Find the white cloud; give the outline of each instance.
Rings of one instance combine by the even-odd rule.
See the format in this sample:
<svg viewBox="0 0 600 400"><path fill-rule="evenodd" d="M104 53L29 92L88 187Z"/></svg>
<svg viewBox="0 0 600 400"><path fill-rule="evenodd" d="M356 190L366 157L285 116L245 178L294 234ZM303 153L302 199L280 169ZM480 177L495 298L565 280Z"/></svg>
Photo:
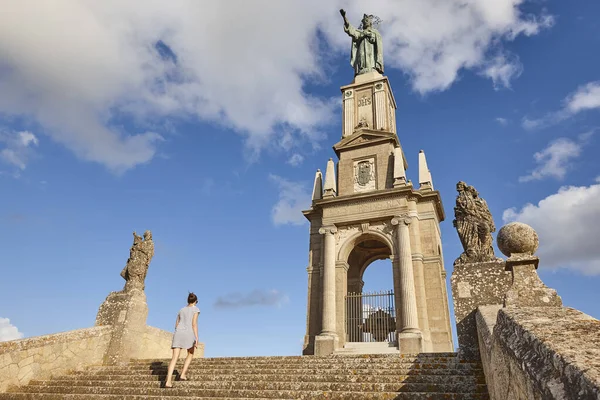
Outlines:
<svg viewBox="0 0 600 400"><path fill-rule="evenodd" d="M11 165L19 170L24 170L26 167L28 159L31 154L31 147L39 145L38 139L34 134L28 131L23 131L15 133L9 133L0 131L0 144L5 145L0 151L0 159L6 163Z"/></svg>
<svg viewBox="0 0 600 400"><path fill-rule="evenodd" d="M531 225L537 232L540 240L539 256L541 268L570 268L589 275L600 275L600 247L597 242L600 235L600 180L599 183L581 187L569 186L561 187L557 193L551 195L540 201L537 205L527 204L520 209L512 208L505 210L503 214L503 222L518 221Z"/></svg>
<svg viewBox="0 0 600 400"><path fill-rule="evenodd" d="M498 118L495 118L495 121L499 123L500 125L504 126L508 125L509 122L508 119L500 117L496 117Z"/></svg>
<svg viewBox="0 0 600 400"><path fill-rule="evenodd" d="M510 81L520 76L523 71L523 67L517 56L509 57L501 54L490 60L484 68L482 72L483 75L491 78L495 89L497 90L503 87L510 88Z"/></svg>
<svg viewBox="0 0 600 400"><path fill-rule="evenodd" d="M270 174L269 179L276 183L279 189L279 199L272 209L272 220L275 225L283 225L287 224L296 225L301 225L307 222L302 212L310 207L311 201L311 195L306 183L292 182L276 175Z"/></svg>
<svg viewBox="0 0 600 400"><path fill-rule="evenodd" d="M594 81L580 86L572 93L567 96L563 101L563 106L560 110L549 113L538 119L531 119L524 116L522 123L523 127L530 130L547 127L558 123L572 117L581 112L594 109L600 109L600 81Z"/></svg>
<svg viewBox="0 0 600 400"><path fill-rule="evenodd" d="M303 162L304 158L301 154L295 153L288 159L287 163L293 166L298 166Z"/></svg>
<svg viewBox="0 0 600 400"><path fill-rule="evenodd" d="M19 332L18 328L10 323L10 319L0 317L0 342L14 340L23 338L23 333Z"/></svg>
<svg viewBox="0 0 600 400"><path fill-rule="evenodd" d="M519 182L527 182L535 180L541 180L548 177L552 177L558 179L563 179L567 171L571 166L571 162L581 154L582 148L581 144L567 138L559 138L549 143L547 147L540 152L536 152L533 156L537 166L529 175L519 177Z"/></svg>
<svg viewBox="0 0 600 400"><path fill-rule="evenodd" d="M505 55L501 44L522 35L533 35L553 24L550 16L524 15L519 8L527 0L381 0L364 3L350 3L344 0L295 2L263 0L224 2L144 0L119 1L65 0L42 2L31 0L7 0L0 16L0 114L26 116L40 124L51 138L67 147L81 159L100 163L118 172L152 160L164 132L155 127L167 118L191 117L220 123L242 134L250 151L256 153L291 132L291 137L284 140L317 142L323 138L322 128L329 124L336 102L325 98L316 98L304 90L305 83L323 81L331 68L330 54L348 56L350 43L342 28L342 20L336 9L347 5L349 18L357 25L364 11L382 16L386 67L400 68L410 76L413 89L420 93L447 89L456 80L461 69L471 69L492 79L495 86L508 86L519 70L514 57ZM344 63L348 76L351 80L350 67ZM320 45L323 37L331 47ZM136 123L123 124L123 117Z"/></svg>

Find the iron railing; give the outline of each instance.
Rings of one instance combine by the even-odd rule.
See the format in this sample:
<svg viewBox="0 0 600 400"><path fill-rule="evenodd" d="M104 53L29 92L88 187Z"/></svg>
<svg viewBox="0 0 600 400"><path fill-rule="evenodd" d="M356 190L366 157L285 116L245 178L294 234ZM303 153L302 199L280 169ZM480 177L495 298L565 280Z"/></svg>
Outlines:
<svg viewBox="0 0 600 400"><path fill-rule="evenodd" d="M392 290L386 291L367 293L348 293L346 297L346 330L348 342L387 342L391 343L395 342L396 320L396 315L394 305L394 294Z"/></svg>

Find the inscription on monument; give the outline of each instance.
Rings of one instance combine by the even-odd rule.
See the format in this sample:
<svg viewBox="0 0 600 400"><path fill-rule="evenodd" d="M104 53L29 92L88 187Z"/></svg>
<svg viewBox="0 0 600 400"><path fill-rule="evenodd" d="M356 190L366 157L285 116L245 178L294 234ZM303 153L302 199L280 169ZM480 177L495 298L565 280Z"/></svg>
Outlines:
<svg viewBox="0 0 600 400"><path fill-rule="evenodd" d="M357 214L362 214L371 212L386 211L386 214L394 215L394 213L398 214L398 209L407 205L405 199L400 199L396 198L387 200L373 201L355 202L347 205L329 208L324 210L324 217L327 218Z"/></svg>
<svg viewBox="0 0 600 400"><path fill-rule="evenodd" d="M370 106L372 103L372 98L370 97L364 96L359 99L358 100L358 107Z"/></svg>

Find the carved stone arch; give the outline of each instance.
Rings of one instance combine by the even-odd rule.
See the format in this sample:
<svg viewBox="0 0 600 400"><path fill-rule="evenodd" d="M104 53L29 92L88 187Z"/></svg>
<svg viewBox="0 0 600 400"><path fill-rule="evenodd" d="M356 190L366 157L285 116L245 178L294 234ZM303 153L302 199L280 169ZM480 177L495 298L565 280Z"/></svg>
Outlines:
<svg viewBox="0 0 600 400"><path fill-rule="evenodd" d="M380 255L374 255L365 261L359 269L360 278L363 279L364 273L369 266L370 265L374 262L378 260L388 259L389 257L384 256Z"/></svg>
<svg viewBox="0 0 600 400"><path fill-rule="evenodd" d="M392 236L380 232L376 230L368 230L364 232L358 232L347 238L340 244L336 261L341 261L348 262L348 258L353 249L359 244L370 239L379 241L386 245L389 249L392 257L397 253Z"/></svg>

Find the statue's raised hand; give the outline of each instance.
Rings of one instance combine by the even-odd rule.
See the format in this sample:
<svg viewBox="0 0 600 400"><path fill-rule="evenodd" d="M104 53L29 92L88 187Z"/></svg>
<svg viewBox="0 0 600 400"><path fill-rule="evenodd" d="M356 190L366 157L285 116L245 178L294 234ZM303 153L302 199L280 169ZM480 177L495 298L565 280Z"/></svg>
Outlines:
<svg viewBox="0 0 600 400"><path fill-rule="evenodd" d="M343 15L341 16L345 18L346 14L345 10L344 9L340 9L340 14Z"/></svg>

